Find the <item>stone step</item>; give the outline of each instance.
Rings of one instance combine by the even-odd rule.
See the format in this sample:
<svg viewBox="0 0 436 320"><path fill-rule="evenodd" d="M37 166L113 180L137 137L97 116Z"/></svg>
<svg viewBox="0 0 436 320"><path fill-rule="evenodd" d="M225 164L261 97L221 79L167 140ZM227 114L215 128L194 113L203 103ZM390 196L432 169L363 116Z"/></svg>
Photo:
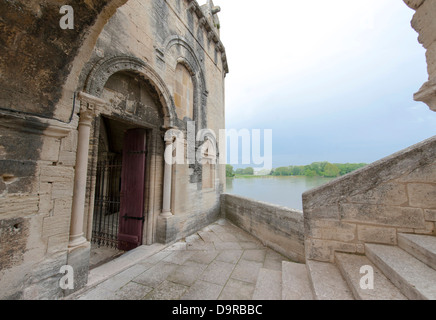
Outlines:
<svg viewBox="0 0 436 320"><path fill-rule="evenodd" d="M365 244L366 255L391 281L395 285L396 285L405 296L412 300L436 300L436 271L414 257L400 248L395 246L391 246L370 244Z"/></svg>
<svg viewBox="0 0 436 320"><path fill-rule="evenodd" d="M419 235L411 234L399 234L398 239L398 243L399 247L406 251L413 256L426 264L436 270L436 237L432 236Z"/></svg>
<svg viewBox="0 0 436 320"><path fill-rule="evenodd" d="M253 296L253 300L282 300L282 272L277 270L273 270L261 268L259 272L256 285Z"/></svg>
<svg viewBox="0 0 436 320"><path fill-rule="evenodd" d="M309 280L307 269L305 264L301 264L284 261L282 263L282 300L313 300L313 296L312 291Z"/></svg>
<svg viewBox="0 0 436 320"><path fill-rule="evenodd" d="M309 276L310 283L315 300L354 300L353 295L345 280L343 278L338 268L334 264L330 263L312 261L308 260L306 264Z"/></svg>
<svg viewBox="0 0 436 320"><path fill-rule="evenodd" d="M353 294L356 300L408 300L393 283L366 257L353 254L337 253L335 255L337 265ZM366 267L368 266L372 268L374 277L373 288L366 288L361 286L361 281L364 276L369 274L366 269L362 270L362 267Z"/></svg>

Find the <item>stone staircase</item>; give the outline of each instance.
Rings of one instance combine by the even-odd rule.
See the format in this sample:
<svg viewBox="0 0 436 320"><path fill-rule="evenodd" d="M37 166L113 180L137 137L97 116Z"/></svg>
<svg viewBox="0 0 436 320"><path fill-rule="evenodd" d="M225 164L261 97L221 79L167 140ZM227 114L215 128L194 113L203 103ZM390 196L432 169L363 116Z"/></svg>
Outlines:
<svg viewBox="0 0 436 320"><path fill-rule="evenodd" d="M432 236L409 234L399 234L398 246L392 246L373 244L365 244L366 256L343 253L335 253L335 264L308 260L306 264L300 264L282 261L282 271L276 271L264 269L260 270L253 299L258 300L393 300L436 300L436 237ZM368 274L368 266L372 268L374 276L374 289L363 289L361 285L362 277ZM367 267L362 272L361 267Z"/></svg>

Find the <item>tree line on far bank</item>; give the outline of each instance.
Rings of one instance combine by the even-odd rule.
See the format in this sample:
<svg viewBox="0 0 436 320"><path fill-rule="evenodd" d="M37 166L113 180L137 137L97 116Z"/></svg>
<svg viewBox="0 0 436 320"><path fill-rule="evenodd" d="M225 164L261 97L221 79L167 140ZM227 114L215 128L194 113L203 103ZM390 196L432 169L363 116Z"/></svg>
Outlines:
<svg viewBox="0 0 436 320"><path fill-rule="evenodd" d="M316 162L309 165L299 166L295 166L281 167L270 170L272 171L268 174L271 176L300 176L315 177L315 176L332 178L342 176L363 167L368 164L362 163L349 163L343 164L337 163L333 164L328 162ZM234 170L233 166L227 164L226 169L226 177L245 176L254 176L255 174L254 168L250 167L243 169L239 168L239 169Z"/></svg>

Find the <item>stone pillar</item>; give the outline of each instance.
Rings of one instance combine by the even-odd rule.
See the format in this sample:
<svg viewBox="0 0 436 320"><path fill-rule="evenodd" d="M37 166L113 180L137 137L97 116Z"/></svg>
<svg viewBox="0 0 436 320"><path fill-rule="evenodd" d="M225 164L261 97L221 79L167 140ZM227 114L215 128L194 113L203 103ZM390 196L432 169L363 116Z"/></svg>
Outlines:
<svg viewBox="0 0 436 320"><path fill-rule="evenodd" d="M173 138L169 139L165 139L165 154L164 159L165 163L164 176L163 199L163 203L161 217L164 218L169 218L173 216L171 209L171 200L172 178L172 169L173 147Z"/></svg>
<svg viewBox="0 0 436 320"><path fill-rule="evenodd" d="M80 118L78 128L78 143L76 161L74 187L72 210L70 229L69 250L71 251L77 248L90 245L84 236L83 226L84 220L85 201L88 163L88 156L90 140L90 134L92 122L96 114L98 107L105 104L105 101L82 92L78 96L80 103Z"/></svg>

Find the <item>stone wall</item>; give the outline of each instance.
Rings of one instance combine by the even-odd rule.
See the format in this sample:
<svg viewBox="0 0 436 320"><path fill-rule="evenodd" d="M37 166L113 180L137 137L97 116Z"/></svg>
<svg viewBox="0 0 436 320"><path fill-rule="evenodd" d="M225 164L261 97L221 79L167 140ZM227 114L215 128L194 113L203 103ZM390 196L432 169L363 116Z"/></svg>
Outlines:
<svg viewBox="0 0 436 320"><path fill-rule="evenodd" d="M305 262L304 247L304 228L302 212L279 206L261 202L255 200L233 195L223 194L221 197L221 208L222 216L257 238L267 246L289 258L297 262Z"/></svg>
<svg viewBox="0 0 436 320"><path fill-rule="evenodd" d="M435 234L436 208L436 136L423 142L404 150L318 188L307 192L303 196L306 243L306 259L324 261L334 261L334 251L364 254L364 243L396 245L398 233Z"/></svg>
<svg viewBox="0 0 436 320"><path fill-rule="evenodd" d="M163 223L158 219L162 208L164 133L171 126L186 132L186 121L177 116L173 99L175 70L178 64L184 65L191 72L195 88L197 112L194 116L198 129L209 128L217 132L224 127L224 79L228 69L224 47L219 38L219 31L204 10L193 0L147 0L77 1L74 5L77 29L66 31L59 28L59 1L45 1L40 4L21 0L7 1L0 0L1 28L6 31L0 36L5 55L0 58L2 85L0 100L0 263L0 299L57 299L65 293L59 287L60 267L78 259L77 263L86 274L86 255L79 257L68 249L76 168L76 156L81 105L78 99L78 91L109 100L104 108L99 109L92 123L90 143L83 232L89 242L91 235L99 125L102 116L150 130L151 146L147 160L148 170L146 181L147 204L145 210L149 223L143 243L168 242L183 238L217 218L219 211L219 198L225 182L223 166L218 166L213 189L203 192L201 167L189 166L184 173L176 175L177 183L187 185L187 194L179 208L185 209ZM117 72L141 79L149 89L153 103L146 101L132 106L130 91L108 96L106 81ZM150 113L152 103L159 108L158 112ZM124 82L122 78L118 83L121 88Z"/></svg>

